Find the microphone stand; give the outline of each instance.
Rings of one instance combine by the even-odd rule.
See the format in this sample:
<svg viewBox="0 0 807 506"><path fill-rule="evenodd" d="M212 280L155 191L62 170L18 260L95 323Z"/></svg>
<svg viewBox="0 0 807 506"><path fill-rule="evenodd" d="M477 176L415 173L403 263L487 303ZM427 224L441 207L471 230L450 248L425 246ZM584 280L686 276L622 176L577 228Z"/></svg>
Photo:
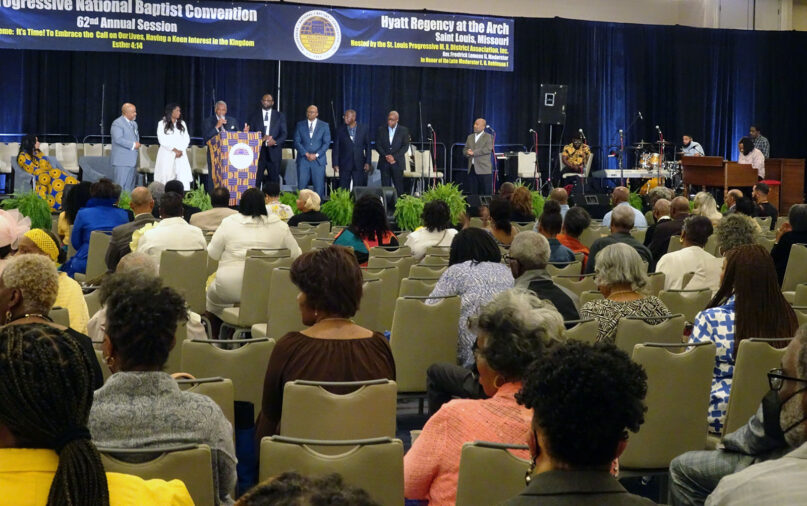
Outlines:
<svg viewBox="0 0 807 506"><path fill-rule="evenodd" d="M621 184L623 187L625 183L624 174L623 160L624 154L624 137L623 132L621 129L619 132L619 137L620 147L618 159L618 166L620 173Z"/></svg>
<svg viewBox="0 0 807 506"><path fill-rule="evenodd" d="M498 171L497 163L496 150L496 134L495 130L491 129L492 135L492 163L493 161L492 170L492 191L491 195L496 195L496 183Z"/></svg>
<svg viewBox="0 0 807 506"><path fill-rule="evenodd" d="M101 154L103 157L104 151L104 133L105 121L104 117L105 99L105 83L102 84L101 105L101 119L100 123L101 143Z"/></svg>
<svg viewBox="0 0 807 506"><path fill-rule="evenodd" d="M432 137L432 141L430 145L431 156L432 164L431 168L433 177L433 187L436 187L437 183L437 140L436 133L432 127L431 129Z"/></svg>
<svg viewBox="0 0 807 506"><path fill-rule="evenodd" d="M539 169L538 162L538 132L531 129L533 136L534 148L535 152L534 175L534 182L536 191L540 191Z"/></svg>
<svg viewBox="0 0 807 506"><path fill-rule="evenodd" d="M661 169L664 164L665 151L664 138L660 128L658 131L660 141L659 144L660 149L659 150L660 154L659 158L659 162L657 168L657 183L661 185Z"/></svg>

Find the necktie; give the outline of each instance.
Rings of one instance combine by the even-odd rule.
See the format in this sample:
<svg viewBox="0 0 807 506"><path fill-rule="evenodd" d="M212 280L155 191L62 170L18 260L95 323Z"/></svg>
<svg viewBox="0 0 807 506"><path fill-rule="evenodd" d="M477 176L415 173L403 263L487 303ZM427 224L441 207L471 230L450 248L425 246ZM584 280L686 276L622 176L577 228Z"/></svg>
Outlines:
<svg viewBox="0 0 807 506"><path fill-rule="evenodd" d="M313 135L313 122L309 122L309 134L311 138Z"/></svg>
<svg viewBox="0 0 807 506"><path fill-rule="evenodd" d="M265 111L264 114L264 120L265 122L268 121L269 117L268 119L268 112Z"/></svg>

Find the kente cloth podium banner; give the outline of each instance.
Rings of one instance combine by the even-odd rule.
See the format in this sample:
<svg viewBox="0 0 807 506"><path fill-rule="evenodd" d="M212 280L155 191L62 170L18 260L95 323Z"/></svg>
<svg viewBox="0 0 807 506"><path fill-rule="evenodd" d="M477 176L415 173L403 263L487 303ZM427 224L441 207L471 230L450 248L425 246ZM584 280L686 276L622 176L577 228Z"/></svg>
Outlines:
<svg viewBox="0 0 807 506"><path fill-rule="evenodd" d="M241 196L245 191L255 185L261 140L261 132L223 132L208 141L212 170L211 174L214 186L227 188L230 193L229 205L234 206L239 204Z"/></svg>
<svg viewBox="0 0 807 506"><path fill-rule="evenodd" d="M510 18L423 12L408 12L251 2L224 2L205 0L0 0L0 48L45 50L104 51L135 53L373 65L479 69L484 70L513 71L514 23Z"/></svg>

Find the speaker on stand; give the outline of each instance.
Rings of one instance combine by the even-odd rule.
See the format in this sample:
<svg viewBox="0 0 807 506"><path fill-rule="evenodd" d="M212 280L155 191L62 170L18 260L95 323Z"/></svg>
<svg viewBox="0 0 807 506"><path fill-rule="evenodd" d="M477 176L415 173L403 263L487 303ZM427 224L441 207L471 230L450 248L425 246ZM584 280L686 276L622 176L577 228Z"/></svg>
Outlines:
<svg viewBox="0 0 807 506"><path fill-rule="evenodd" d="M561 126L561 139L563 128L566 122L566 110L568 90L568 85L541 84L539 92L540 99L539 106L538 123L548 126L549 138L549 146L547 152L547 157L548 161L547 168L548 172L546 181L543 185L548 187L548 191L553 190L552 177L552 172L554 151L553 138L553 128L557 126ZM557 174L560 175L560 167Z"/></svg>

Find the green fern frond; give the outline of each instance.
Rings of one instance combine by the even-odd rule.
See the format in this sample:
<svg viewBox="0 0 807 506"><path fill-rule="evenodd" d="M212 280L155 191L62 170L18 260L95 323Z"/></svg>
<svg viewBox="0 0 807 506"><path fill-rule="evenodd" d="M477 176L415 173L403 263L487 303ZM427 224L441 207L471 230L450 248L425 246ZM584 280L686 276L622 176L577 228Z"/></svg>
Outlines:
<svg viewBox="0 0 807 506"><path fill-rule="evenodd" d="M0 205L4 210L17 209L22 215L31 218L31 227L49 230L52 228L52 220L50 207L46 201L33 191L30 191L19 194L15 193L9 198L2 201Z"/></svg>

